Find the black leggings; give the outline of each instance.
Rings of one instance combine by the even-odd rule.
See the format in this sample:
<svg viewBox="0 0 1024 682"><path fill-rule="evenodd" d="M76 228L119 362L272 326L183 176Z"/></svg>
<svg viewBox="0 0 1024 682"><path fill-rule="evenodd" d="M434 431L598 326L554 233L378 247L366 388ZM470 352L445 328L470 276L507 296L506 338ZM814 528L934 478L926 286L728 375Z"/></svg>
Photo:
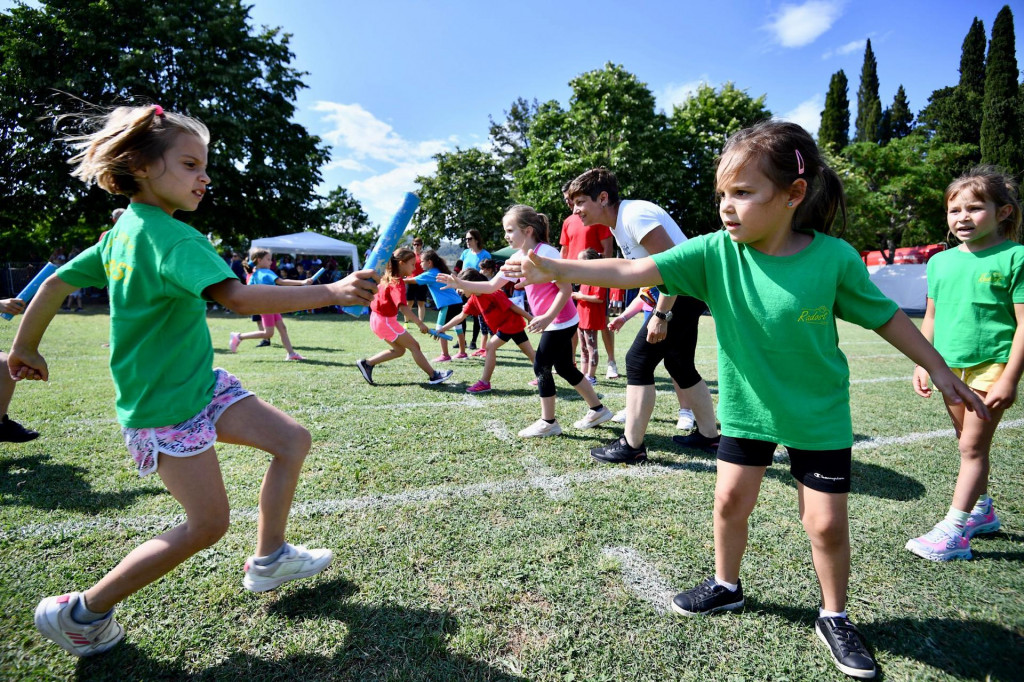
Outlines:
<svg viewBox="0 0 1024 682"><path fill-rule="evenodd" d="M574 387L585 378L573 362L572 340L576 335L578 324L570 327L542 333L536 353L534 368L534 372L538 382L539 394L541 398L556 396L556 391L552 371L553 367L561 377Z"/></svg>
<svg viewBox="0 0 1024 682"><path fill-rule="evenodd" d="M479 335L481 332L484 336L488 336L492 333L482 315L472 316L473 325L471 343L475 345Z"/></svg>
<svg viewBox="0 0 1024 682"><path fill-rule="evenodd" d="M627 385L646 386L654 384L654 370L663 359L667 371L683 390L695 385L703 379L695 367L694 358L699 320L706 308L705 302L689 297L679 296L672 309L673 319L669 322L666 338L658 343L652 344L647 341L647 325L641 326L626 357Z"/></svg>

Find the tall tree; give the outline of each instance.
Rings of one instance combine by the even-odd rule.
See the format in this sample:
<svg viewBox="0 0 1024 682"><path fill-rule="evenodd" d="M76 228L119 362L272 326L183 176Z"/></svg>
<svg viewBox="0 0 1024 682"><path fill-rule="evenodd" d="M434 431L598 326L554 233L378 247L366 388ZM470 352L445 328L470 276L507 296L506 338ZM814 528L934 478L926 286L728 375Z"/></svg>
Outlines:
<svg viewBox="0 0 1024 682"><path fill-rule="evenodd" d="M537 99L530 102L519 96L505 112L505 121L499 124L489 117L489 132L493 154L500 159L505 170L510 176L526 165L530 144L529 128L539 106Z"/></svg>
<svg viewBox="0 0 1024 682"><path fill-rule="evenodd" d="M1013 173L1024 171L1024 143L1021 139L1022 129L1014 29L1012 11L1005 5L999 12L993 25L986 64L986 76L980 141L982 161L1000 166Z"/></svg>
<svg viewBox="0 0 1024 682"><path fill-rule="evenodd" d="M911 111L904 87L901 83L894 98L892 107L888 110L890 114L889 120L886 127L888 132L889 139L897 139L905 137L910 134L913 126L913 115Z"/></svg>
<svg viewBox="0 0 1024 682"><path fill-rule="evenodd" d="M715 162L728 136L743 128L771 117L771 113L765 106L765 94L755 99L729 82L719 90L702 83L688 99L674 108L670 121L671 137L666 140L677 156L677 172L680 178L676 191L663 203L663 207L676 216L688 235L710 232L721 227L715 199Z"/></svg>
<svg viewBox="0 0 1024 682"><path fill-rule="evenodd" d="M959 72L961 76L957 85L939 89L933 92L927 105L918 115L918 125L927 133L934 135L939 141L954 144L970 144L978 146L980 142L985 74L985 51L986 39L983 22L975 18L963 42ZM974 155L974 162L980 161L980 148Z"/></svg>
<svg viewBox="0 0 1024 682"><path fill-rule="evenodd" d="M848 93L848 80L843 70L838 70L831 78L828 92L826 96L825 107L821 115L821 122L818 133L819 144L833 152L838 153L849 144L850 112Z"/></svg>
<svg viewBox="0 0 1024 682"><path fill-rule="evenodd" d="M983 21L975 17L962 45L962 51L959 71L960 75L958 86L967 91L976 93L980 96L984 94L986 76L985 57L986 38Z"/></svg>
<svg viewBox="0 0 1024 682"><path fill-rule="evenodd" d="M330 192L322 202L322 213L325 226L324 231L334 237L356 245L361 255L371 248L376 237L376 230L362 207L361 203L345 187L339 186Z"/></svg>
<svg viewBox="0 0 1024 682"><path fill-rule="evenodd" d="M458 241L466 229L475 228L481 231L485 243L494 244L503 241L501 221L504 210L509 205L510 183L498 159L476 147L435 154L437 169L434 175L417 177L421 204L414 217L415 231L427 243L436 244L445 239Z"/></svg>
<svg viewBox="0 0 1024 682"><path fill-rule="evenodd" d="M855 140L859 142L878 142L882 110L879 95L879 82L877 74L877 62L872 49L870 39L867 39L857 99L857 114L855 128Z"/></svg>
<svg viewBox="0 0 1024 682"><path fill-rule="evenodd" d="M127 0L41 0L37 6L18 5L0 16L0 73L0 153L6 162L0 166L0 251L12 255L32 245L94 241L112 208L127 201L70 178L66 161L69 151L59 138L73 129L53 125L54 116L91 109L85 105L155 104L202 119L211 129L210 169L211 190L195 214L181 216L203 232L213 233L229 243L320 223L314 191L329 153L319 139L291 120L297 91L304 86L301 73L290 66L289 36L274 29L253 29L248 7L239 0L172 0L144 3Z"/></svg>
<svg viewBox="0 0 1024 682"><path fill-rule="evenodd" d="M556 106L540 107L530 132L531 149L526 166L516 176L519 199L546 213L554 224L567 212L559 192L562 184L589 167L606 166L614 170L624 195L664 203L673 196L677 182L675 172L677 161L663 143L668 118L655 110L655 99L649 88L621 66L609 63L604 68L584 73L570 81L572 92L568 110L563 111Z"/></svg>

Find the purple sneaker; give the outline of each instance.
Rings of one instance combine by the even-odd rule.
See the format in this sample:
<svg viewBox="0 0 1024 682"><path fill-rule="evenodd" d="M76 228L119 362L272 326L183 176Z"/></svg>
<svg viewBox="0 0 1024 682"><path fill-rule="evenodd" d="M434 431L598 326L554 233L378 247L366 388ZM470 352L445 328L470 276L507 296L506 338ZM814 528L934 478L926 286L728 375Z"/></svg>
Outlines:
<svg viewBox="0 0 1024 682"><path fill-rule="evenodd" d="M923 558L934 561L948 561L956 559L971 559L970 540L958 532L949 523L944 520L935 525L933 529L923 536L907 541L906 549Z"/></svg>
<svg viewBox="0 0 1024 682"><path fill-rule="evenodd" d="M969 517L965 529L965 536L969 539L980 534L994 533L1000 529L1001 523L994 510L994 505L990 499L985 505L980 508L976 505Z"/></svg>

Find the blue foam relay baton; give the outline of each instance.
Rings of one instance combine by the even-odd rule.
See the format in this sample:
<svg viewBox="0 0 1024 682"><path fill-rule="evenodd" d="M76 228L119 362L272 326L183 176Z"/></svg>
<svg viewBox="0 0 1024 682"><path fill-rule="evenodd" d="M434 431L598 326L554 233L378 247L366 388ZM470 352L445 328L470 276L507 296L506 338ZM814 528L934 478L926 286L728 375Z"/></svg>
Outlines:
<svg viewBox="0 0 1024 682"><path fill-rule="evenodd" d="M325 268L321 267L311 278L314 283L317 279L318 279L324 274L325 270Z"/></svg>
<svg viewBox="0 0 1024 682"><path fill-rule="evenodd" d="M430 329L429 334L437 338L443 339L447 341L452 341L453 337L446 333L441 332L435 329Z"/></svg>
<svg viewBox="0 0 1024 682"><path fill-rule="evenodd" d="M57 270L56 266L48 262L23 289L16 297L21 300L27 305L44 281ZM7 313L1 313L0 317L10 321L14 315Z"/></svg>
<svg viewBox="0 0 1024 682"><path fill-rule="evenodd" d="M371 269L381 276L392 254L403 235L414 213L419 205L419 199L415 194L407 192L404 197L402 205L393 217L388 225L381 230L373 248L364 265L364 269ZM368 308L364 306L349 306L342 308L344 312L355 316L359 316L367 312Z"/></svg>

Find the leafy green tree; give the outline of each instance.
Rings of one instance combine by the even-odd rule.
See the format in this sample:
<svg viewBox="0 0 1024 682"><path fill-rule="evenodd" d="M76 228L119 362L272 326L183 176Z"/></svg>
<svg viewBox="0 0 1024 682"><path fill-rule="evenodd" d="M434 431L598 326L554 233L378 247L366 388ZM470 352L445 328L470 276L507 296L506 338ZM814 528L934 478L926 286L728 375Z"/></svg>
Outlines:
<svg viewBox="0 0 1024 682"><path fill-rule="evenodd" d="M194 214L181 216L203 232L213 233L229 243L319 224L320 216L313 194L329 152L319 139L291 120L304 73L292 69L288 35L273 29L253 29L248 7L239 0L172 0L143 3L127 0L41 0L38 6L18 5L0 16L0 73L0 155L0 251L10 255L70 241L93 242L105 225L111 209L127 201L70 178L66 158L71 154L59 138L75 130L64 124L53 127L54 116L94 110L88 105L155 104L202 119L211 129L210 192Z"/></svg>
<svg viewBox="0 0 1024 682"><path fill-rule="evenodd" d="M1000 166L1013 173L1024 171L1024 143L1022 139L1021 112L1013 19L1009 6L1004 6L998 14L993 26L987 60L982 122L980 140L982 161Z"/></svg>
<svg viewBox="0 0 1024 682"><path fill-rule="evenodd" d="M831 76L829 89L825 101L825 107L821 115L821 122L818 133L819 144L834 153L838 153L849 144L850 113L848 93L848 80L842 69Z"/></svg>
<svg viewBox="0 0 1024 682"><path fill-rule="evenodd" d="M877 62L872 49L869 38L866 45L857 100L857 114L855 128L855 141L860 142L878 142L882 110L879 95L879 82L877 74Z"/></svg>
<svg viewBox="0 0 1024 682"><path fill-rule="evenodd" d="M728 136L743 128L771 117L771 113L765 106L765 95L754 98L728 82L718 90L704 83L685 101L674 109L670 121L671 137L667 140L678 155L677 169L680 179L675 195L664 200L662 206L676 217L680 225L688 235L711 232L722 227L716 204L715 178L716 160Z"/></svg>
<svg viewBox="0 0 1024 682"><path fill-rule="evenodd" d="M356 245L361 255L373 246L378 229L372 223L359 202L345 187L339 186L330 192L323 202L322 211L324 222L326 226L323 231L329 235Z"/></svg>
<svg viewBox="0 0 1024 682"><path fill-rule="evenodd" d="M473 228L480 230L485 243L491 245L503 242L501 219L510 202L510 183L499 160L475 147L436 154L437 169L434 175L418 177L420 206L414 217L415 233L427 243L437 244L444 239L459 241L466 230Z"/></svg>
<svg viewBox="0 0 1024 682"><path fill-rule="evenodd" d="M519 96L505 112L505 121L500 124L495 122L493 118L489 117L489 131L492 147L492 153L500 159L507 174L511 175L526 165L531 140L529 134L530 125L539 107L536 98L531 103Z"/></svg>
<svg viewBox="0 0 1024 682"><path fill-rule="evenodd" d="M975 18L963 42L960 66L960 79L958 85L939 89L933 92L927 105L918 115L918 125L927 133L933 135L940 141L955 144L965 144L980 145L980 131L981 127L985 76L985 53L986 39L983 22ZM980 149L974 155L974 162L980 161Z"/></svg>
<svg viewBox="0 0 1024 682"><path fill-rule="evenodd" d="M671 199L678 187L678 162L665 144L667 117L655 110L655 99L649 88L621 66L609 63L602 69L586 72L570 81L572 92L568 111L562 111L557 105L541 106L530 129L531 147L526 166L516 174L517 198L547 214L555 227L567 213L560 191L563 184L588 168L606 166L615 172L624 196L647 199L663 205ZM553 229L552 240L557 237L557 229Z"/></svg>
<svg viewBox="0 0 1024 682"><path fill-rule="evenodd" d="M921 135L911 135L895 139L883 146L868 142L851 144L841 156L830 156L830 163L842 177L848 201L848 225L843 237L859 250L881 250L891 264L897 247L937 242L945 239L946 227L943 192L949 181L969 165L972 146L941 143Z"/></svg>

